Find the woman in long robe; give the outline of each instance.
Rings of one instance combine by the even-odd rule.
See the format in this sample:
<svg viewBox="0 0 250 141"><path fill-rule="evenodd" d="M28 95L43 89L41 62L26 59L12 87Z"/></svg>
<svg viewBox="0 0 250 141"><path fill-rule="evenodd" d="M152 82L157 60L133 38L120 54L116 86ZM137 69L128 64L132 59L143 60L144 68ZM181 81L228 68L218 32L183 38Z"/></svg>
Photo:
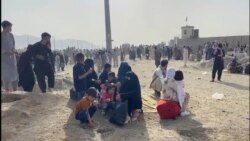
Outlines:
<svg viewBox="0 0 250 141"><path fill-rule="evenodd" d="M17 65L18 66L19 80L18 85L22 87L24 91L31 92L32 92L33 88L35 84L35 79L33 70L32 66L31 62L32 64L32 57L30 51L30 50L32 47L33 46L29 45L26 51L27 52L22 53L20 57L20 59Z"/></svg>
<svg viewBox="0 0 250 141"><path fill-rule="evenodd" d="M132 71L131 66L126 62L121 62L120 66L118 70L118 82L123 83L125 79L125 76L127 72Z"/></svg>
<svg viewBox="0 0 250 141"><path fill-rule="evenodd" d="M142 114L142 104L141 93L141 89L139 80L137 76L134 72L130 71L131 72L127 72L126 74L124 83L121 85L120 92L119 92L122 102L127 101L128 105L128 113L129 117L132 117L132 121L138 120L137 119L141 112ZM131 118L127 118L127 122L129 119Z"/></svg>

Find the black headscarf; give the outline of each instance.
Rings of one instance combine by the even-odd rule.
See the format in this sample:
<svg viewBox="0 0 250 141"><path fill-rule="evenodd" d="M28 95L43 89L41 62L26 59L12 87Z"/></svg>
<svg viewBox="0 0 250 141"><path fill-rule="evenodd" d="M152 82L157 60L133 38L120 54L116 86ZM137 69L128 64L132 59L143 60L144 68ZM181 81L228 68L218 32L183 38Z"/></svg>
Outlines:
<svg viewBox="0 0 250 141"><path fill-rule="evenodd" d="M90 68L94 69L94 61L91 59L86 59L84 63L84 67L87 72Z"/></svg>
<svg viewBox="0 0 250 141"><path fill-rule="evenodd" d="M118 81L122 83L125 81L125 76L127 72L132 71L131 67L130 66L127 62L121 62L118 72Z"/></svg>
<svg viewBox="0 0 250 141"><path fill-rule="evenodd" d="M84 63L84 67L86 72L91 68L93 69L93 72L87 76L86 81L87 79L87 89L91 87L95 87L95 88L99 89L99 86L93 81L92 80L92 79L97 80L97 74L94 70L94 61L91 59L86 59Z"/></svg>
<svg viewBox="0 0 250 141"><path fill-rule="evenodd" d="M124 83L121 85L120 92L122 96L122 94L127 95L132 95L132 97L142 98L141 97L141 89L139 80L137 76L134 72L131 71L126 73L126 77L128 77L131 79L125 79Z"/></svg>

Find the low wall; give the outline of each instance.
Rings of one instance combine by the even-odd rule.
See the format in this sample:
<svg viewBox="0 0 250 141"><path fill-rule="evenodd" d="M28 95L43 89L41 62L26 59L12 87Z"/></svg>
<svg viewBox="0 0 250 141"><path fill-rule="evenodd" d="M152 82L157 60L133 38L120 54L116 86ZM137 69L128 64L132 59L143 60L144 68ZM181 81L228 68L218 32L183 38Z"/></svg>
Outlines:
<svg viewBox="0 0 250 141"><path fill-rule="evenodd" d="M232 36L216 37L199 38L197 39L178 39L177 44L178 47L188 46L192 47L192 49L194 53L197 52L199 46L205 46L203 45L207 42L212 42L216 40L223 43L223 44L227 42L228 44L228 48L232 48L232 49L238 45L238 42L240 42L240 45L245 45L245 44L249 45L249 35L244 35L246 36Z"/></svg>

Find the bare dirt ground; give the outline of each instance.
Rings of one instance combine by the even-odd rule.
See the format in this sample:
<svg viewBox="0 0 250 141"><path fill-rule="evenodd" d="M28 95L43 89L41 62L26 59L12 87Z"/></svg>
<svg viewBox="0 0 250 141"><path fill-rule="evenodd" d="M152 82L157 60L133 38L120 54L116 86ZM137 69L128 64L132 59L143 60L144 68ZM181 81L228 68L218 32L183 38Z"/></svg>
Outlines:
<svg viewBox="0 0 250 141"><path fill-rule="evenodd" d="M36 87L33 93L23 94L12 95L2 94L2 126L1 139L4 141L63 141L113 141L117 140L124 141L182 141L205 141L209 140L228 141L249 141L249 76L245 75L239 75L223 72L222 81L213 83L209 82L211 78L211 70L207 69L200 69L196 63L190 61L187 68L182 67L183 61L170 61L169 67L173 67L184 71L185 83L186 90L190 93L191 98L190 100L189 109L192 114L190 116L180 117L175 120L160 120L155 108L156 100L152 95L153 91L149 89L152 74L155 68L152 60L148 61L142 60L143 61L129 62L134 72L139 76L142 89L144 113L139 120L128 124L123 127L118 127L109 123L107 118L98 111L95 116L96 124L95 129L85 129L79 126L79 122L74 119L74 115L72 109L76 103L69 99L69 89L73 86L72 81L72 66L67 66L66 71L57 73L56 76L56 88L53 93L39 94L39 89ZM217 92L223 93L225 97L221 100L212 99L212 95ZM117 72L116 68L112 69Z"/></svg>

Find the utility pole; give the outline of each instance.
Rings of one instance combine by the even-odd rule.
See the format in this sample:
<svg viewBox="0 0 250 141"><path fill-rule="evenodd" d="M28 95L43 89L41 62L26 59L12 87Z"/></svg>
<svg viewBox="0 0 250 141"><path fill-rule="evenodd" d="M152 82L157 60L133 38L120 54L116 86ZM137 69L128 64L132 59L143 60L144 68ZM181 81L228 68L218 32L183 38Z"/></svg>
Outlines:
<svg viewBox="0 0 250 141"><path fill-rule="evenodd" d="M29 35L27 35L27 43L29 46Z"/></svg>
<svg viewBox="0 0 250 141"><path fill-rule="evenodd" d="M55 35L54 38L54 51L56 49L55 44Z"/></svg>
<svg viewBox="0 0 250 141"><path fill-rule="evenodd" d="M112 43L111 32L110 17L109 1L110 0L104 0L105 10L105 19L106 33L106 47L108 51L111 51L112 49Z"/></svg>
<svg viewBox="0 0 250 141"><path fill-rule="evenodd" d="M77 46L78 50L79 49L79 45L78 40L76 40Z"/></svg>

